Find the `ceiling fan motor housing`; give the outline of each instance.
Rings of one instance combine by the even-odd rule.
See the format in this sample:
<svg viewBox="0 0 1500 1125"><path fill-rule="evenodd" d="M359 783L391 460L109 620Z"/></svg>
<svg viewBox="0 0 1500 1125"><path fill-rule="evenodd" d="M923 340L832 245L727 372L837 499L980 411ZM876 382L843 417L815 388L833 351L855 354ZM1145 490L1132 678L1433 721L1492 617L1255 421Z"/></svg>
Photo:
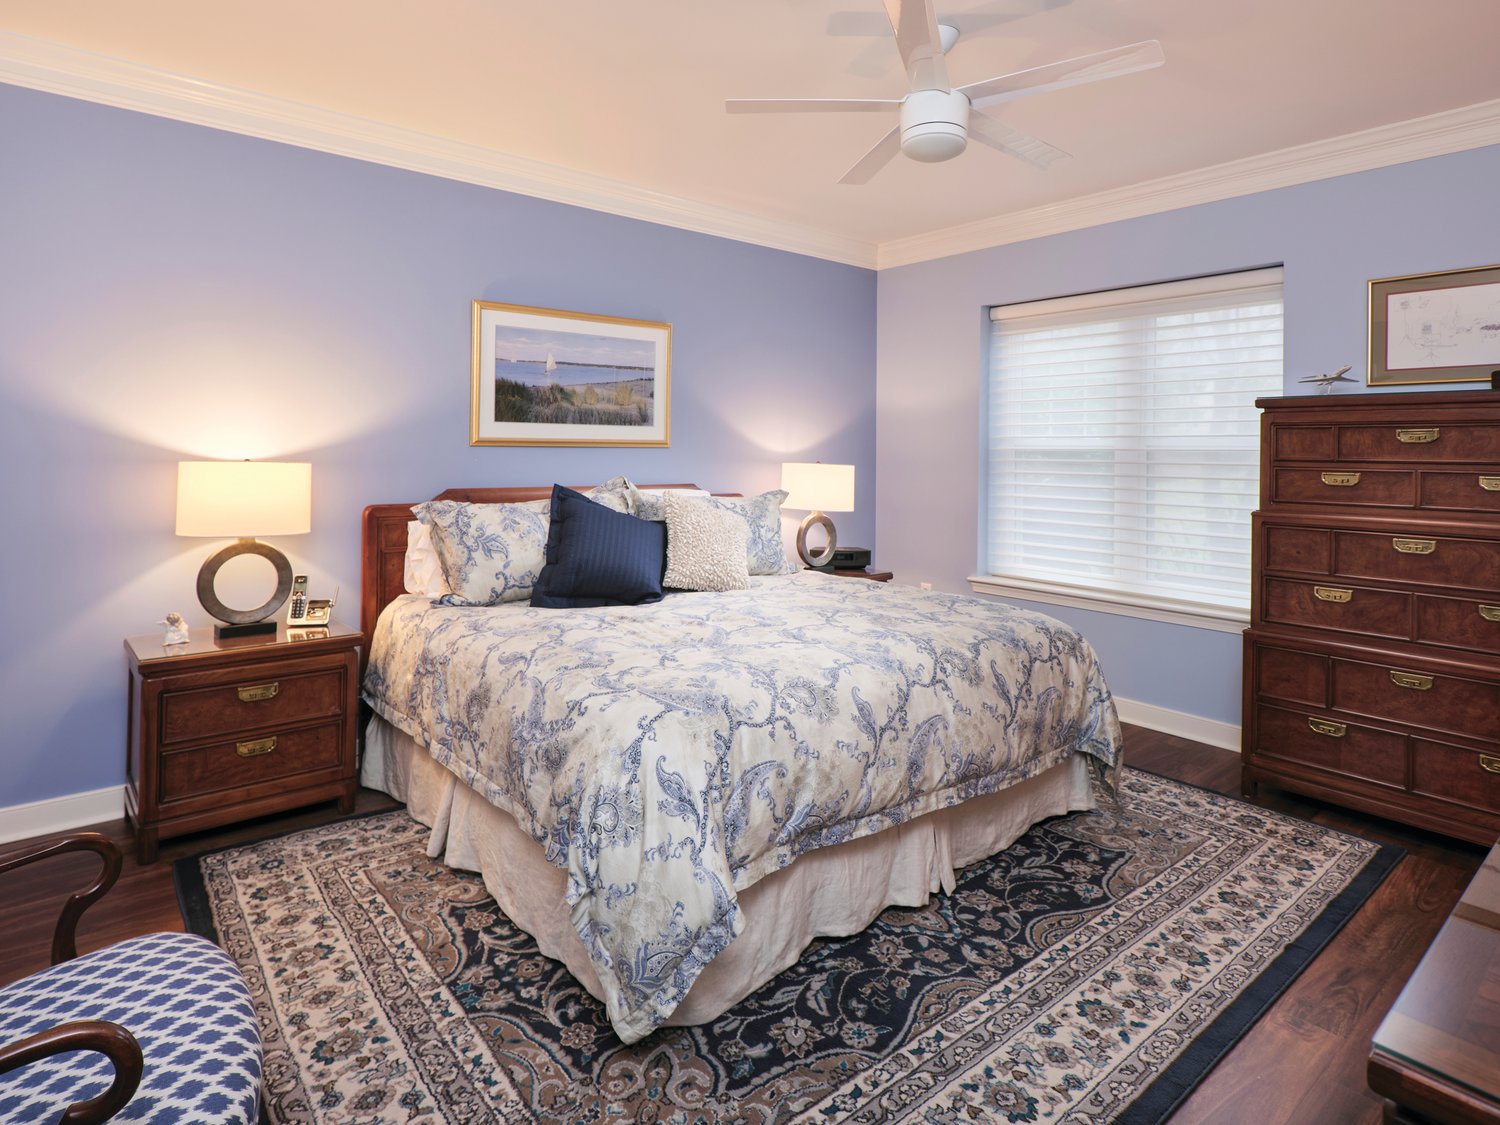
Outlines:
<svg viewBox="0 0 1500 1125"><path fill-rule="evenodd" d="M901 106L901 151L909 158L924 162L939 162L959 156L966 148L970 103L965 95L955 90L919 90L907 95Z"/></svg>

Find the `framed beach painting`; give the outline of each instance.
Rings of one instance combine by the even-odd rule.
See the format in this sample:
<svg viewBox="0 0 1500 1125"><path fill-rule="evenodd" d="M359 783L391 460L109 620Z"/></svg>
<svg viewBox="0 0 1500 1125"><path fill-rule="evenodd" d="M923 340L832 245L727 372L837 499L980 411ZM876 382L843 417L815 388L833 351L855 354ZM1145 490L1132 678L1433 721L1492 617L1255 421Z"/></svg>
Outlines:
<svg viewBox="0 0 1500 1125"><path fill-rule="evenodd" d="M1369 281L1369 385L1386 385L1483 381L1500 371L1500 265Z"/></svg>
<svg viewBox="0 0 1500 1125"><path fill-rule="evenodd" d="M474 301L472 315L471 445L669 446L671 324L487 302Z"/></svg>

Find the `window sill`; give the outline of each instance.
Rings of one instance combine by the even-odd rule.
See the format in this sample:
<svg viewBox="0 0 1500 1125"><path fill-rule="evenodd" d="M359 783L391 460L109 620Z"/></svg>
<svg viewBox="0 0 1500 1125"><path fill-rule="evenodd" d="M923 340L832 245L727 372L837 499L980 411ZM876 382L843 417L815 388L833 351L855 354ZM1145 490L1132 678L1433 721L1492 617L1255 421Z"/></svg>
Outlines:
<svg viewBox="0 0 1500 1125"><path fill-rule="evenodd" d="M1129 595L1019 578L986 575L969 577L970 586L975 592L1009 598L1073 607L1197 628L1238 634L1250 624L1248 611L1144 595Z"/></svg>

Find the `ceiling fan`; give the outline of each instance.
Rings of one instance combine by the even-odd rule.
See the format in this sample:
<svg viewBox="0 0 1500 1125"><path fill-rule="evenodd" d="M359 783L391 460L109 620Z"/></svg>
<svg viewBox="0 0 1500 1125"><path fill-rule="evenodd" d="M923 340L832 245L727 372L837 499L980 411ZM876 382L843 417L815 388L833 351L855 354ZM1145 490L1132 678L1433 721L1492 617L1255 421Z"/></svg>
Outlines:
<svg viewBox="0 0 1500 1125"><path fill-rule="evenodd" d="M945 57L958 38L958 28L937 22L932 0L883 0L909 80L910 93L899 99L732 99L725 102L728 113L785 112L884 112L899 108L901 120L841 178L840 183L864 184L899 152L921 162L940 162L960 155L972 138L1043 169L1068 153L1012 127L987 114L970 112L1024 97L1158 67L1165 62L1160 42L1150 40L1008 74L956 88L950 87Z"/></svg>

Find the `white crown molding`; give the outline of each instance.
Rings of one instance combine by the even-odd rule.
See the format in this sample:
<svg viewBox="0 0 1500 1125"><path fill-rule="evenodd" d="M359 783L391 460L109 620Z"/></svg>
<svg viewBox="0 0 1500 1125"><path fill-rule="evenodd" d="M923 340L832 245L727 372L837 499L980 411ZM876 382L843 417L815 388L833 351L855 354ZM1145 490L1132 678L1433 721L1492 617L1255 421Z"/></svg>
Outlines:
<svg viewBox="0 0 1500 1125"><path fill-rule="evenodd" d="M366 161L865 268L874 268L877 248L872 243L668 195L613 180L347 114L192 78L12 32L0 32L0 82L6 83Z"/></svg>
<svg viewBox="0 0 1500 1125"><path fill-rule="evenodd" d="M124 814L124 786L114 786L0 809L0 844L50 835L73 829L120 820Z"/></svg>
<svg viewBox="0 0 1500 1125"><path fill-rule="evenodd" d="M1500 143L1500 99L1491 101L1108 191L879 244L876 268L881 269L931 260L1121 220L1128 219Z"/></svg>
<svg viewBox="0 0 1500 1125"><path fill-rule="evenodd" d="M0 31L0 83L7 83L375 163L866 268L885 269L1253 193L1500 143L1500 99L1096 194L879 244L677 197L582 172L317 107L200 80L31 37Z"/></svg>

